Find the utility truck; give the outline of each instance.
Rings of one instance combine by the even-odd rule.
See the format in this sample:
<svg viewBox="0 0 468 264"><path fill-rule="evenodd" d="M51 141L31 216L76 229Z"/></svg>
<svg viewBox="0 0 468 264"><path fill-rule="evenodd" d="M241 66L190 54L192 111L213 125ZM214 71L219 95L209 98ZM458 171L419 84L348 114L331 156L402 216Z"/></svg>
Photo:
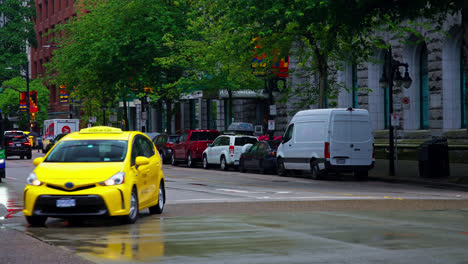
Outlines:
<svg viewBox="0 0 468 264"><path fill-rule="evenodd" d="M44 153L46 149L48 144L60 134L67 134L73 132L79 131L79 119L51 119L49 120L45 120L44 122L43 145L43 151Z"/></svg>

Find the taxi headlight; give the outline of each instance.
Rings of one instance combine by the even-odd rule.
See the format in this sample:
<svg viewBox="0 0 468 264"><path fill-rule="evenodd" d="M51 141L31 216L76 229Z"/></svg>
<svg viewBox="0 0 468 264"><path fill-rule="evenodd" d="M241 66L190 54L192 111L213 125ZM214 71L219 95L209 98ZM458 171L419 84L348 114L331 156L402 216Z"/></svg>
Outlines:
<svg viewBox="0 0 468 264"><path fill-rule="evenodd" d="M26 180L28 185L37 186L43 185L41 181L37 179L37 177L35 173L30 173Z"/></svg>
<svg viewBox="0 0 468 264"><path fill-rule="evenodd" d="M117 173L105 181L103 182L98 183L103 186L107 186L118 185L124 183L125 177L125 173L123 172L119 172Z"/></svg>

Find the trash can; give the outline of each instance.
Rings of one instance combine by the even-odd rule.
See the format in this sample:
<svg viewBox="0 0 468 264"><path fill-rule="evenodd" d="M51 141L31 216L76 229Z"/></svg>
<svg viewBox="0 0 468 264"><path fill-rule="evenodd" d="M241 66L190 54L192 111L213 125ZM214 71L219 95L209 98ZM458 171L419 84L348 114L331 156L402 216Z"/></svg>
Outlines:
<svg viewBox="0 0 468 264"><path fill-rule="evenodd" d="M426 178L430 178L445 177L449 176L449 162L448 143L446 138L432 138L434 139L425 142L420 145L419 152L419 173L420 177Z"/></svg>

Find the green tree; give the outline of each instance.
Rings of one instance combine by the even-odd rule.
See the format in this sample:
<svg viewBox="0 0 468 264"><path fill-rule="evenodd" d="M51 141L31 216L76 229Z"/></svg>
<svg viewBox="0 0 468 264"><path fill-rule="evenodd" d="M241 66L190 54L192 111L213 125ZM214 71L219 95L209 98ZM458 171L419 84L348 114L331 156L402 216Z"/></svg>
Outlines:
<svg viewBox="0 0 468 264"><path fill-rule="evenodd" d="M35 35L33 20L35 17L35 3L31 0L1 0L0 5L0 83L16 76L20 76L22 72L26 72L27 58L26 49L28 45L37 46L36 33Z"/></svg>
<svg viewBox="0 0 468 264"><path fill-rule="evenodd" d="M47 66L48 72L52 76L51 81L57 84L64 84L68 87L74 87L74 92L76 96L85 100L92 98L109 107L115 102L114 98L119 98L125 102L131 93L140 96L148 96L153 100L171 102L178 99L183 86L179 84L183 76L186 65L186 58L179 56L180 50L179 42L190 37L187 29L185 15L190 6L188 1L153 1L149 0L129 1L122 1L112 0L108 1L80 0L75 4L85 10L68 23L58 28L62 36L55 40L58 46L51 61ZM145 93L144 87L151 87L153 92L149 94Z"/></svg>
<svg viewBox="0 0 468 264"><path fill-rule="evenodd" d="M15 77L15 78L5 81L1 84L0 104L0 108L4 116L11 116L9 117L20 116L19 125L21 129L29 131L28 125L27 112L19 112L19 100L20 96L19 92L26 92L26 81L20 77ZM37 91L38 98L37 99L39 112L35 114L35 119L41 128L43 125L43 121L47 119L48 115L49 95L49 90L42 83L40 79L35 79L30 81L29 85L30 87L30 91Z"/></svg>
<svg viewBox="0 0 468 264"><path fill-rule="evenodd" d="M259 2L254 0L217 0L211 1L199 0L200 15L199 24L204 25L207 31L211 32L212 39L224 43L233 43L227 48L235 50L243 54L226 54L225 57L235 55L239 65L244 64L244 70L252 58L252 51L257 44L252 39L259 38L264 44L258 49L265 55L267 74L266 79L274 78L274 71L267 71L279 56L289 54L294 56L299 62L297 71L318 73L318 86L313 88L310 82L306 88L311 92L308 104L317 103L321 109L325 104L325 99L331 92L327 90L328 84L328 72L331 62L342 61L357 61L365 59L370 53L371 40L361 37L370 28L364 27L359 28L341 22L341 16L352 17L355 13L346 5L346 1L292 0L277 1L273 0L267 0ZM216 56L216 50L209 52L210 56ZM217 37L220 31L221 38ZM223 64L222 60L219 64Z"/></svg>

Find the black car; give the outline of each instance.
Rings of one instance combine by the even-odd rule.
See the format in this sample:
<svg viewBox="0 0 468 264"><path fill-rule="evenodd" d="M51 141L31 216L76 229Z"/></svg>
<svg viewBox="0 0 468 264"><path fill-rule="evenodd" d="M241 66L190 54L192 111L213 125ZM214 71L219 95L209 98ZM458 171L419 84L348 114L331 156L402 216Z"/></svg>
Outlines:
<svg viewBox="0 0 468 264"><path fill-rule="evenodd" d="M5 158L6 158L10 156L19 156L23 160L26 156L28 160L32 158L32 147L30 141L28 137L24 135L16 135L14 136L6 135L4 139L5 141Z"/></svg>
<svg viewBox="0 0 468 264"><path fill-rule="evenodd" d="M43 149L43 153L47 153L59 140L68 134L69 133L60 133L62 134L58 134L54 139L50 141L48 145L47 145L45 149Z"/></svg>
<svg viewBox="0 0 468 264"><path fill-rule="evenodd" d="M279 145L281 141L259 141L250 147L246 152L242 153L240 159L239 164L239 168L240 172L244 172L247 170L255 170L263 173L267 171L272 172L276 172L276 152Z"/></svg>
<svg viewBox="0 0 468 264"><path fill-rule="evenodd" d="M173 143L181 136L177 135L173 135L161 134L153 138L153 142L157 148L161 157L163 161L163 163L170 163L173 153Z"/></svg>

